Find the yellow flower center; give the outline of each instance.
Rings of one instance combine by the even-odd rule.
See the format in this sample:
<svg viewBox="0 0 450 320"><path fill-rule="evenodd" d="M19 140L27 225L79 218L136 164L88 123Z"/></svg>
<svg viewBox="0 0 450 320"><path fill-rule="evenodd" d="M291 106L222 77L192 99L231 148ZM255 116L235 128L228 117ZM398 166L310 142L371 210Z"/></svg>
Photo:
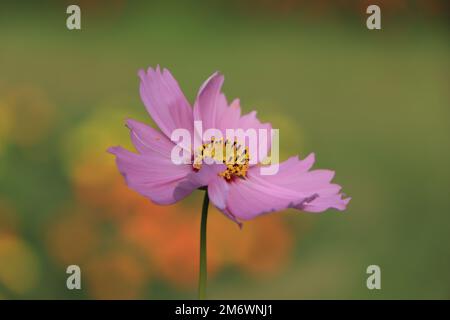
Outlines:
<svg viewBox="0 0 450 320"><path fill-rule="evenodd" d="M229 182L234 177L245 178L249 167L249 152L248 147L242 147L236 140L233 142L228 139L224 141L223 138L216 140L213 136L210 142L205 143L199 147L194 156L193 169L200 170L204 159L209 158L226 165L226 169L218 174Z"/></svg>

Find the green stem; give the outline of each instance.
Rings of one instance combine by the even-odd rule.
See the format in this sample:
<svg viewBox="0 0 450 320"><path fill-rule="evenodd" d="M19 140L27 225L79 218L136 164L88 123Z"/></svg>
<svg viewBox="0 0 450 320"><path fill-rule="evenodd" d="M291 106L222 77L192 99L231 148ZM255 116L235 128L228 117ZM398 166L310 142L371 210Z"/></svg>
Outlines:
<svg viewBox="0 0 450 320"><path fill-rule="evenodd" d="M207 237L206 239L207 231L207 217L208 213L209 199L207 190L206 189L203 203L201 220L200 241L200 260L199 279L199 283L198 298L203 301L206 297L207 268L207 260L206 256L207 250Z"/></svg>

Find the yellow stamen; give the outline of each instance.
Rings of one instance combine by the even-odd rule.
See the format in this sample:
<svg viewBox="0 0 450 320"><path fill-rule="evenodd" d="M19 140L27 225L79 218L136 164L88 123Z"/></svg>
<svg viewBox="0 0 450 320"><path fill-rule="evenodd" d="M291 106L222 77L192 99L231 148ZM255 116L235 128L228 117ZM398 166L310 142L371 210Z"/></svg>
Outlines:
<svg viewBox="0 0 450 320"><path fill-rule="evenodd" d="M212 137L210 142L204 144L198 148L194 158L193 169L200 170L202 165L202 161L206 158L210 158L221 162L226 165L226 169L218 174L222 177L229 182L234 177L245 178L249 167L249 151L248 147L242 148L240 144L235 140L233 143L229 140L225 140L225 143L221 137L221 139L217 140ZM222 146L222 150L218 149Z"/></svg>

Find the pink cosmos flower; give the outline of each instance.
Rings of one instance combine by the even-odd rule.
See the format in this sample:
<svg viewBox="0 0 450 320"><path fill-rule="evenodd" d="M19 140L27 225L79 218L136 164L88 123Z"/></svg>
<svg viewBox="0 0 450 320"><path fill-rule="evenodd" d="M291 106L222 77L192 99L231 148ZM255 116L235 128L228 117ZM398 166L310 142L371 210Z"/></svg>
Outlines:
<svg viewBox="0 0 450 320"><path fill-rule="evenodd" d="M207 189L209 198L214 205L229 218L237 223L254 218L265 213L291 208L309 212L322 212L330 208L344 210L350 200L341 194L339 185L331 183L335 172L328 170L310 170L316 158L313 153L301 161L296 155L279 164L279 171L273 175L261 175L260 165L245 163L236 167L230 167L225 164L200 165L186 164L174 164L171 158L171 152L176 144L171 139L172 131L182 128L187 130L194 136L194 121L202 121L204 129L215 128L223 132L227 129L271 129L270 123L262 123L257 119L255 111L242 115L239 100L235 100L229 105L221 89L225 77L216 72L201 86L192 109L177 82L167 69L158 68L139 71L141 99L160 131L135 120L126 120L137 153L131 152L119 147L110 147L109 152L115 155L118 168L129 187L158 204L172 204L182 199L198 188ZM191 150L194 155L196 150Z"/></svg>

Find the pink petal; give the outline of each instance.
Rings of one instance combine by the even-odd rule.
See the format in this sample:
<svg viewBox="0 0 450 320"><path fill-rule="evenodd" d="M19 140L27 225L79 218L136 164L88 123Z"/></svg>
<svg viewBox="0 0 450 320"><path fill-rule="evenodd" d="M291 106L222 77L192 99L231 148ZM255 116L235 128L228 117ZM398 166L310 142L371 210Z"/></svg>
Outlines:
<svg viewBox="0 0 450 320"><path fill-rule="evenodd" d="M229 189L228 184L224 179L218 176L217 176L209 183L208 188L208 193L209 197L212 202L218 209L223 210L226 208L226 200L228 192Z"/></svg>
<svg viewBox="0 0 450 320"><path fill-rule="evenodd" d="M259 215L270 212L278 211L301 204L308 196L304 194L277 186L277 185L266 182L263 178L254 175L243 179L236 179L230 183L227 201L227 208L232 215L242 220L248 220L254 218Z"/></svg>
<svg viewBox="0 0 450 320"><path fill-rule="evenodd" d="M280 164L278 173L274 175L261 175L259 171L260 167L252 167L249 171L246 179L237 179L230 183L227 200L227 208L237 219L247 220L268 212L277 211L289 208L294 208L310 212L321 212L331 208L339 210L345 210L350 198L343 199L339 185L330 183L335 172L328 170L318 170L308 171L311 167L314 161L314 155L312 154L302 161L295 156Z"/></svg>
<svg viewBox="0 0 450 320"><path fill-rule="evenodd" d="M218 112L216 118L217 128L222 131L224 137L226 133L226 129L233 129L237 128L241 113L240 104L239 99L236 99L228 106L225 96L221 95L222 102L217 105L221 106Z"/></svg>
<svg viewBox="0 0 450 320"><path fill-rule="evenodd" d="M319 196L315 201L326 196L332 196L335 200L334 196L339 194L341 188L339 185L331 183L331 181L334 176L334 171L321 169L309 171L315 160L314 154L311 154L303 160L299 160L298 157L292 157L280 164L278 174L263 176L265 180L291 190L295 190L307 194L316 194ZM337 209L342 208L341 201L337 201L335 206L330 206Z"/></svg>
<svg viewBox="0 0 450 320"><path fill-rule="evenodd" d="M175 194L180 193L186 190L194 190L203 187L207 187L208 196L213 204L227 217L241 226L241 224L234 215L230 213L226 206L226 201L230 184L218 174L224 170L225 170L226 166L222 164L213 164L209 165L204 163L198 172L191 172L183 182L178 185L175 191Z"/></svg>
<svg viewBox="0 0 450 320"><path fill-rule="evenodd" d="M158 204L171 204L180 200L195 190L186 188L182 190L176 190L178 185L185 181L187 176L192 170L190 165L176 165L172 163L170 157L164 156L159 153L152 152L141 154L136 154L128 151L120 147L111 147L108 151L116 156L116 162L120 172L124 177L128 186L132 189Z"/></svg>
<svg viewBox="0 0 450 320"><path fill-rule="evenodd" d="M225 165L221 164L213 164L209 165L203 162L201 169L198 171L194 171L191 169L186 178L177 188L176 192L181 192L184 190L193 190L198 189L202 187L206 187L210 184L215 180L221 178L217 175L222 171L226 169Z"/></svg>
<svg viewBox="0 0 450 320"><path fill-rule="evenodd" d="M127 127L130 129L130 136L133 143L137 151L142 154L153 153L157 153L166 158L170 158L172 148L174 147L174 143L168 139L165 135L151 127L144 124L136 120L128 119L126 122Z"/></svg>
<svg viewBox="0 0 450 320"><path fill-rule="evenodd" d="M256 157L259 163L263 161L269 154L271 147L271 131L272 127L270 123L263 123L258 119L256 115L256 110L242 116L239 120L236 127L244 130L253 129L256 131L257 137L257 148L261 148L261 147L265 148L265 152L260 156L258 150L252 150L251 147L249 151L251 158ZM267 142L265 146L262 146L262 142L259 138L259 131L260 129L266 132ZM250 141L246 140L246 146L249 146L249 142Z"/></svg>
<svg viewBox="0 0 450 320"><path fill-rule="evenodd" d="M228 193L230 188L228 183L223 178L216 175L213 179L211 179L208 185L208 195L212 203L228 218L237 223L239 227L242 227L242 223L237 219L237 217L232 214L227 207L227 203Z"/></svg>
<svg viewBox="0 0 450 320"><path fill-rule="evenodd" d="M147 72L140 70L138 74L141 80L140 89L141 98L145 105L148 112L164 134L170 139L173 130L180 128L188 129L191 132L193 132L193 119L192 110L189 104L176 81L167 69L160 70L159 65L155 70L148 68Z"/></svg>
<svg viewBox="0 0 450 320"><path fill-rule="evenodd" d="M220 92L224 79L222 75L217 72L212 75L204 82L199 91L197 97L193 110L194 121L202 121L203 130L205 131L206 129L213 128L218 129L216 121L217 114L221 113L226 105L226 100L224 103L224 97Z"/></svg>
<svg viewBox="0 0 450 320"><path fill-rule="evenodd" d="M308 212L322 212L330 208L333 208L341 211L345 210L347 205L351 199L350 197L344 199L341 194L335 194L329 195L320 196L316 199L309 203L305 203L296 208Z"/></svg>

